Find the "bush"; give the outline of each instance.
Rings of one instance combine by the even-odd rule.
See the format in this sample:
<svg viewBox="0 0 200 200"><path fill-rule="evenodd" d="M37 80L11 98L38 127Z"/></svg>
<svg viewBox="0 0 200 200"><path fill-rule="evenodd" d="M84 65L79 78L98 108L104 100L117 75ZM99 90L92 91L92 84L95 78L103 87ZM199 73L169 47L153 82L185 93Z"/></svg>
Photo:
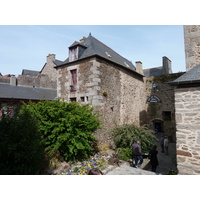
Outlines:
<svg viewBox="0 0 200 200"><path fill-rule="evenodd" d="M129 146L129 148L118 148L119 152L118 151L119 158L120 160L129 161L130 161L131 158L132 160L133 155L132 150Z"/></svg>
<svg viewBox="0 0 200 200"><path fill-rule="evenodd" d="M58 152L66 161L81 160L87 158L93 154L94 150L92 146L96 141L96 140L93 134L96 129L100 127L100 122L97 115L89 105L81 105L76 102L69 103L58 100L56 101L42 101L36 104L34 103L30 103L24 106L29 109L38 121L39 127L40 132L42 137L42 141L45 147L45 150L49 155Z"/></svg>
<svg viewBox="0 0 200 200"><path fill-rule="evenodd" d="M111 132L111 134L113 138L113 140L116 146L116 148L126 148L131 149L132 144L138 139L141 141L141 146L143 155L144 154L149 152L149 151L155 143L155 136L153 135L153 131L150 130L145 127L139 127L135 125L131 124L132 125L124 125L114 128Z"/></svg>
<svg viewBox="0 0 200 200"><path fill-rule="evenodd" d="M12 117L3 114L2 118L0 120L0 161L1 159L0 166L0 174L9 175L29 175L40 174L44 168L44 149L41 142L36 120L33 118L28 110L24 109L23 112Z"/></svg>

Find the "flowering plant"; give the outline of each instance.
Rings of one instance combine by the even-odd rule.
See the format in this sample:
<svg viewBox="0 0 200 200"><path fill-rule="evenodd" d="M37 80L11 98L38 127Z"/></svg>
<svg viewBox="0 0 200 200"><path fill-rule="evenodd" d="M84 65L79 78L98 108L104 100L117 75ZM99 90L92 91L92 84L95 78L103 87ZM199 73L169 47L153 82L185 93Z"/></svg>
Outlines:
<svg viewBox="0 0 200 200"><path fill-rule="evenodd" d="M108 91L104 90L102 92L103 96L107 96L108 95Z"/></svg>
<svg viewBox="0 0 200 200"><path fill-rule="evenodd" d="M59 173L54 173L54 175L87 175L90 169L95 168L97 168L101 170L105 169L106 164L107 165L109 158L110 160L111 155L100 153L99 153L92 157L88 160L82 162L78 161L71 163L69 163L66 165L64 167Z"/></svg>

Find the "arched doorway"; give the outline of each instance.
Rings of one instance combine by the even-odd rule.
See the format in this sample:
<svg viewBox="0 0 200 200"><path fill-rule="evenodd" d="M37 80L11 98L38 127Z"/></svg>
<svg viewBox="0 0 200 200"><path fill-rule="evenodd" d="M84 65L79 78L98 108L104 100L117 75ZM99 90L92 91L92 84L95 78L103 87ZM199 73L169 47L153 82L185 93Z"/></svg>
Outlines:
<svg viewBox="0 0 200 200"><path fill-rule="evenodd" d="M164 131L164 123L162 119L154 119L150 121L150 124L153 130L157 130L159 132L163 133Z"/></svg>

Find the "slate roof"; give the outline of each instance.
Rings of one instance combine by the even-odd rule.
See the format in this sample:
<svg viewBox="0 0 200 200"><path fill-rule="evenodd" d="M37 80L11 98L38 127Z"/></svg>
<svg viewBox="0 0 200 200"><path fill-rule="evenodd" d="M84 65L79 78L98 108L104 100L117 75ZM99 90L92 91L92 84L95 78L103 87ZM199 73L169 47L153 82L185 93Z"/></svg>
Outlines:
<svg viewBox="0 0 200 200"><path fill-rule="evenodd" d="M91 57L92 56L99 56L105 59L131 70L137 73L136 70L136 69L132 62L123 57L106 45L95 38L90 34L83 42L75 42L68 48L70 48L77 45L81 45L87 48L82 52L82 54L79 58L78 60L79 60ZM69 58L67 58L62 64L57 66L57 67L70 63L69 60ZM74 62L78 61L76 59L76 61L72 61Z"/></svg>
<svg viewBox="0 0 200 200"><path fill-rule="evenodd" d="M8 98L11 99L11 98L15 99L32 100L39 100L43 99L50 100L54 100L57 96L57 90L53 89L41 88L37 88L21 86L15 86L7 84L0 83L0 99L4 99Z"/></svg>
<svg viewBox="0 0 200 200"><path fill-rule="evenodd" d="M32 77L32 76L36 76L41 72L32 70L23 69L22 71L22 75L28 75Z"/></svg>
<svg viewBox="0 0 200 200"><path fill-rule="evenodd" d="M143 72L146 77L157 76L159 76L163 74L163 67L162 66L160 67L151 68L147 69L144 69Z"/></svg>
<svg viewBox="0 0 200 200"><path fill-rule="evenodd" d="M193 68L181 76L175 80L169 83L171 84L178 85L176 84L181 84L196 83L200 82L200 65L197 65L197 66Z"/></svg>
<svg viewBox="0 0 200 200"><path fill-rule="evenodd" d="M59 65L63 64L63 62L59 60L56 59L54 62L54 63L56 66Z"/></svg>

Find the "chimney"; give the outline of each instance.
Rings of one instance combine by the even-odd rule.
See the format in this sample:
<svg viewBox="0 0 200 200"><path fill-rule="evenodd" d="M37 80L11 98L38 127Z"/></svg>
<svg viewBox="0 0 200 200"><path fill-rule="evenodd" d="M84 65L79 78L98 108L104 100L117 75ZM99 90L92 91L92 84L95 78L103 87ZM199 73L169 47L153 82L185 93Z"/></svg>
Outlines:
<svg viewBox="0 0 200 200"><path fill-rule="evenodd" d="M84 35L82 39L80 39L80 43L83 44L86 38Z"/></svg>
<svg viewBox="0 0 200 200"><path fill-rule="evenodd" d="M56 55L54 54L48 54L47 59L47 63L52 62L56 61L55 60Z"/></svg>
<svg viewBox="0 0 200 200"><path fill-rule="evenodd" d="M143 70L142 62L141 61L137 61L135 62L136 66L136 72L140 73L140 74L144 75Z"/></svg>
<svg viewBox="0 0 200 200"><path fill-rule="evenodd" d="M16 86L17 84L17 78L15 76L11 76L10 79L10 85Z"/></svg>
<svg viewBox="0 0 200 200"><path fill-rule="evenodd" d="M165 56L163 58L162 56L163 66L163 74L171 74L172 73L171 64L171 60Z"/></svg>

